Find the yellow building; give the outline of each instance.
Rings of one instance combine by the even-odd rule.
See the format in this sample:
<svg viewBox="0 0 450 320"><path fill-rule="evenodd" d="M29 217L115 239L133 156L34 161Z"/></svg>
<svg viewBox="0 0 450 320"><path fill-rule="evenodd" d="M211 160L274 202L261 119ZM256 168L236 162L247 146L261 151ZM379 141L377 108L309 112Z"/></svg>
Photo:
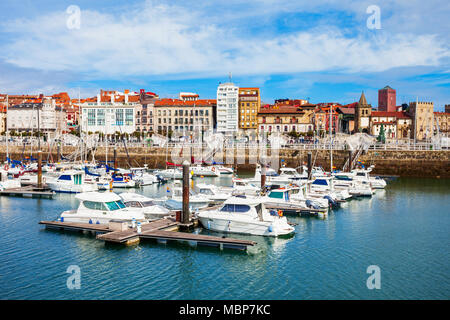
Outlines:
<svg viewBox="0 0 450 320"><path fill-rule="evenodd" d="M257 129L258 123L257 115L260 108L261 101L260 98L260 88L239 88L239 128L244 129Z"/></svg>
<svg viewBox="0 0 450 320"><path fill-rule="evenodd" d="M413 119L413 131L416 139L419 140L429 139L433 135L434 123L434 106L433 102L411 102L409 105L409 113Z"/></svg>
<svg viewBox="0 0 450 320"><path fill-rule="evenodd" d="M273 106L265 106L261 108L258 114L258 132L273 132L288 133L292 131L300 133L306 133L315 130L311 119L313 115L313 110L296 106L282 105L277 105Z"/></svg>

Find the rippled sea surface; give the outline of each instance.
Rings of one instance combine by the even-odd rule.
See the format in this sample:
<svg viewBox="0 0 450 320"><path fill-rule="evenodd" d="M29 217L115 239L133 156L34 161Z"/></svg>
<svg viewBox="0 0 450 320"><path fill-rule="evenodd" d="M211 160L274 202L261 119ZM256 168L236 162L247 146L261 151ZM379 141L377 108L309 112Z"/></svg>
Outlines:
<svg viewBox="0 0 450 320"><path fill-rule="evenodd" d="M159 244L151 241L130 247L107 245L88 234L46 230L38 221L56 219L62 211L78 207L73 195L60 194L53 200L0 197L0 299L446 299L450 298L450 180L400 178L391 182L385 190L378 190L374 197L350 201L331 213L327 219L289 217L290 221L297 223L295 236L288 239L279 239L233 235L234 237L254 240L259 244L248 253L191 246L180 243ZM79 265L81 272L81 290L69 290L65 284L70 275L66 272L69 265ZM369 290L366 285L369 265L378 265L381 271L381 290ZM150 196L166 193L166 185L145 187L135 191ZM229 177L207 181L226 185L231 183ZM205 234L216 234L206 231L200 231Z"/></svg>

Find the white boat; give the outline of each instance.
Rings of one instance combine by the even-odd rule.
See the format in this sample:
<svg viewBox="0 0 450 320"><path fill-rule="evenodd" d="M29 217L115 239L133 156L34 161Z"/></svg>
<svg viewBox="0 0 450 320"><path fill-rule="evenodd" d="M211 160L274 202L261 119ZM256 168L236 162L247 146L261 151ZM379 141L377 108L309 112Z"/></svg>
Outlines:
<svg viewBox="0 0 450 320"><path fill-rule="evenodd" d="M232 179L233 185L229 187L218 187L220 193L227 193L230 195L244 195L255 196L260 194L260 187L259 187L245 179L238 178L234 178Z"/></svg>
<svg viewBox="0 0 450 320"><path fill-rule="evenodd" d="M57 178L53 179L48 178L46 182L50 189L56 192L71 193L79 193L97 191L98 187L96 183L91 183L85 182L85 176L84 172L80 171L71 170L62 172Z"/></svg>
<svg viewBox="0 0 450 320"><path fill-rule="evenodd" d="M315 198L309 197L308 199L305 195L305 187L300 187L294 186L292 187L287 187L271 190L262 198L266 204L278 205L282 206L288 204L296 206L307 209L315 209L320 210L325 213L328 212L329 204L327 199L321 198Z"/></svg>
<svg viewBox="0 0 450 320"><path fill-rule="evenodd" d="M333 186L333 181L332 177L325 176L321 177L316 177L310 184L310 193L316 193L323 194L324 196L328 195L339 200L347 200L352 197L346 188L338 190L335 190Z"/></svg>
<svg viewBox="0 0 450 320"><path fill-rule="evenodd" d="M229 167L226 167L222 165L216 165L216 167L221 175L233 174L234 172L233 168Z"/></svg>
<svg viewBox="0 0 450 320"><path fill-rule="evenodd" d="M221 192L221 191L217 186L209 184L204 184L200 183L195 185L195 191L200 195L208 198L212 204L218 204L223 202L227 199L231 197L229 193Z"/></svg>
<svg viewBox="0 0 450 320"><path fill-rule="evenodd" d="M199 195L195 194L191 189L189 192L189 204L190 208L194 209L207 207L211 202L208 198L201 195ZM168 188L169 192L169 194L168 198L175 201L179 203L183 203L183 191L181 187L175 187L177 186L170 188Z"/></svg>
<svg viewBox="0 0 450 320"><path fill-rule="evenodd" d="M267 210L262 202L257 198L232 197L224 202L223 206L217 210L205 210L198 213L199 222L207 229L220 232L238 233L243 234L267 236L273 236L273 237L286 235L294 233L295 229L288 222L286 218L272 213Z"/></svg>
<svg viewBox="0 0 450 320"><path fill-rule="evenodd" d="M64 222L75 222L99 224L105 224L112 220L118 220L131 221L133 218L137 221L145 221L145 216L141 209L140 211L135 210L131 210L126 207L122 200L117 194L110 192L101 193L97 192L89 192L76 195L76 197L80 202L78 209L65 211L60 215L60 220Z"/></svg>
<svg viewBox="0 0 450 320"><path fill-rule="evenodd" d="M130 172L131 171L133 175L133 179L138 186L142 186L151 185L159 182L158 178L154 175L150 173L146 172L147 168L130 168Z"/></svg>
<svg viewBox="0 0 450 320"><path fill-rule="evenodd" d="M191 171L193 176L216 177L220 177L220 173L218 169L214 166L206 166L196 165L198 166L194 166L190 167L190 171Z"/></svg>
<svg viewBox="0 0 450 320"><path fill-rule="evenodd" d="M120 193L119 195L128 209L133 210L140 211L144 213L146 219L157 219L162 218L171 214L170 210L158 204L162 200L156 201L155 199L149 198L139 194L134 193L130 193Z"/></svg>
<svg viewBox="0 0 450 320"><path fill-rule="evenodd" d="M4 191L5 189L20 188L21 186L20 180L16 179L9 179L8 176L8 172L4 170L0 169L0 191Z"/></svg>
<svg viewBox="0 0 450 320"><path fill-rule="evenodd" d="M295 182L299 180L303 179L303 176L297 172L297 170L293 168L286 167L282 167L281 169L280 167L280 172L279 177L282 178L286 178L290 180L291 181Z"/></svg>
<svg viewBox="0 0 450 320"><path fill-rule="evenodd" d="M372 188L377 189L383 189L385 188L387 184L385 180L379 177L372 177L369 175L373 168L373 166L371 166L367 169L355 169L351 171L354 180L365 181L369 182Z"/></svg>
<svg viewBox="0 0 450 320"><path fill-rule="evenodd" d="M158 171L155 172L165 179L171 179L173 180L178 179L182 179L183 177L183 173L181 169L175 168L171 168L167 169Z"/></svg>
<svg viewBox="0 0 450 320"><path fill-rule="evenodd" d="M335 173L333 180L333 187L337 190L348 190L349 194L353 196L372 196L374 193L370 183L368 180L357 180L353 179L353 175L348 173Z"/></svg>
<svg viewBox="0 0 450 320"><path fill-rule="evenodd" d="M33 174L27 173L22 175L17 178L20 182L20 184L24 186L29 185L37 185L38 181L38 177L37 174ZM46 181L46 176L43 176L42 179L42 181L45 185Z"/></svg>

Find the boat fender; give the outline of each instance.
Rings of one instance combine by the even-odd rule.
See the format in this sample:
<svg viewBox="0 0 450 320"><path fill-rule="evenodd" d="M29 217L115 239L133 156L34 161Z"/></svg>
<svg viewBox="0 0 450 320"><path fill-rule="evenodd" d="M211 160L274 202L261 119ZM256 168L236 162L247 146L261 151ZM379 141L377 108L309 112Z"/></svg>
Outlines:
<svg viewBox="0 0 450 320"><path fill-rule="evenodd" d="M207 224L207 229L211 229L211 224L209 220Z"/></svg>
<svg viewBox="0 0 450 320"><path fill-rule="evenodd" d="M97 219L96 224L100 224L100 223Z"/></svg>
<svg viewBox="0 0 450 320"><path fill-rule="evenodd" d="M141 222L137 222L137 233L140 234L141 232Z"/></svg>
<svg viewBox="0 0 450 320"><path fill-rule="evenodd" d="M92 220L93 219L89 219L89 224L92 224L93 223Z"/></svg>
<svg viewBox="0 0 450 320"><path fill-rule="evenodd" d="M62 222L64 222L64 217L61 217L60 220Z"/></svg>
<svg viewBox="0 0 450 320"><path fill-rule="evenodd" d="M268 230L270 233L273 232L273 227L270 225L268 228Z"/></svg>
<svg viewBox="0 0 450 320"><path fill-rule="evenodd" d="M277 215L277 212L275 210L271 210L269 211L270 215L275 216Z"/></svg>

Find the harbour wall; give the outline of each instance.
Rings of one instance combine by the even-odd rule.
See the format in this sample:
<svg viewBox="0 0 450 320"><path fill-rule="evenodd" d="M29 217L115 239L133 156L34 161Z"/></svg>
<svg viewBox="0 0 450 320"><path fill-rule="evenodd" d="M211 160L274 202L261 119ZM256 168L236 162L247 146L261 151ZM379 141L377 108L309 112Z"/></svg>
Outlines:
<svg viewBox="0 0 450 320"><path fill-rule="evenodd" d="M429 177L450 178L450 151L432 150L401 151L397 150L370 150L358 157L366 166L375 165L374 174L387 175L395 175L407 177ZM191 160L191 150L178 148L174 150L170 149L153 147L136 147L128 148L128 157L124 147L116 147L118 166L125 167L131 166L136 167L147 164L149 168L164 168L166 161L180 163L183 158L187 160ZM282 162L289 167L298 167L306 163L308 152L311 152L314 166L322 166L325 170L330 171L330 150L324 150L280 149L277 154L271 156L268 150L268 161L278 161L279 166ZM256 149L233 149L215 155L214 161L237 165L238 170L253 170L259 157ZM37 158L36 148L32 151L28 148L9 146L10 158L18 160L31 155ZM341 169L349 156L349 151L335 150L333 154L333 164L337 169ZM52 159L57 160L57 152L55 146L51 150L46 145L42 150L43 160ZM97 161L106 161L106 148L98 147L94 155ZM77 151L77 147L65 146L61 152L65 157ZM0 146L0 159L3 163L6 158L6 150L5 146ZM201 159L201 150L193 149L194 159ZM108 147L108 161L113 160L113 149ZM88 160L92 160L92 153L89 153Z"/></svg>

